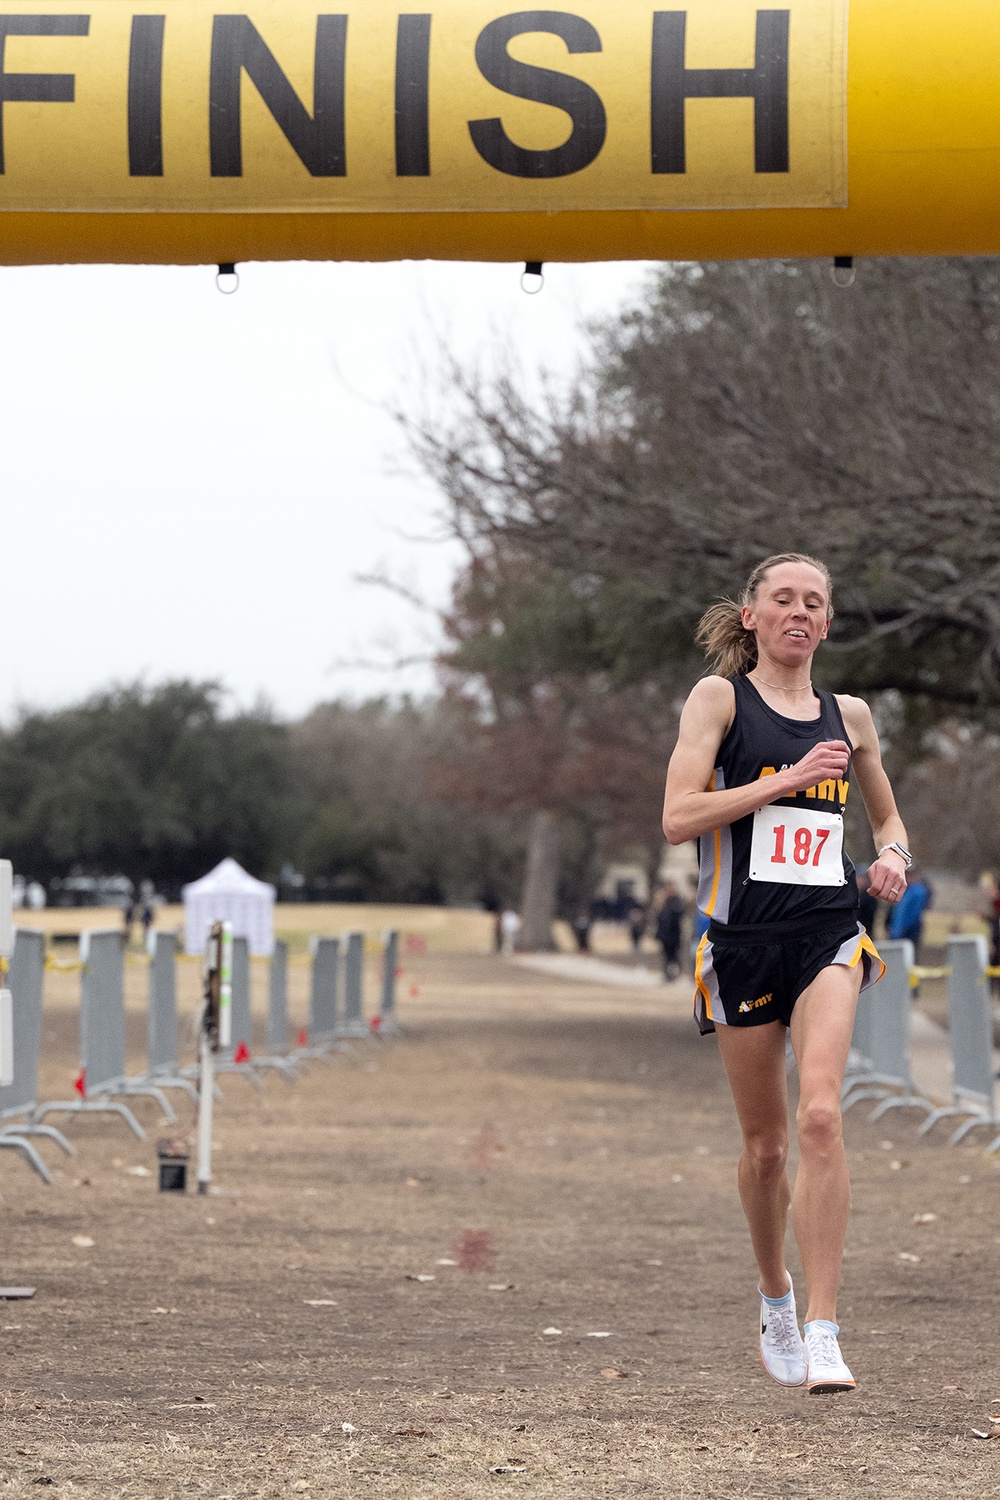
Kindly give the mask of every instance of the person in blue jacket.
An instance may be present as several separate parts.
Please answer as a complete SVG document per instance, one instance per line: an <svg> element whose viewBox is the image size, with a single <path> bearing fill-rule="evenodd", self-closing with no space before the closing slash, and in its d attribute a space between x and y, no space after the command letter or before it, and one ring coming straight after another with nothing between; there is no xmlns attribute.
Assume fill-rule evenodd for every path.
<svg viewBox="0 0 1000 1500"><path fill-rule="evenodd" d="M922 939L924 914L932 904L933 891L921 872L914 868L909 873L908 884L897 904L890 909L887 924L888 936L893 939L905 939L912 942L919 961L919 950Z"/></svg>

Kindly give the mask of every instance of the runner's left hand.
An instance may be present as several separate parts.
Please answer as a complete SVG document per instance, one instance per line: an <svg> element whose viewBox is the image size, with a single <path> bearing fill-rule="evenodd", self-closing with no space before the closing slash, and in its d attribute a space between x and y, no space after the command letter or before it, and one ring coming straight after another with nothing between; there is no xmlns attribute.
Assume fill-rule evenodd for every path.
<svg viewBox="0 0 1000 1500"><path fill-rule="evenodd" d="M870 894L876 898L896 905L907 887L905 861L898 855L888 852L869 866Z"/></svg>

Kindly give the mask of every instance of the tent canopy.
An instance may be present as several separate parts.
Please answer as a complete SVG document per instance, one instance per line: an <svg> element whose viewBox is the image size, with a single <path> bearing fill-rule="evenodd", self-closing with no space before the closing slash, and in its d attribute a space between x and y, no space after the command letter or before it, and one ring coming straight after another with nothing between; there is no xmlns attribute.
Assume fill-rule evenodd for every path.
<svg viewBox="0 0 1000 1500"><path fill-rule="evenodd" d="M230 921L234 935L247 937L252 955L269 956L273 950L273 910L276 893L274 886L253 877L233 859L228 857L205 876L183 887L182 894L185 911L185 946L187 954L196 955L204 952L209 929L216 920Z"/></svg>

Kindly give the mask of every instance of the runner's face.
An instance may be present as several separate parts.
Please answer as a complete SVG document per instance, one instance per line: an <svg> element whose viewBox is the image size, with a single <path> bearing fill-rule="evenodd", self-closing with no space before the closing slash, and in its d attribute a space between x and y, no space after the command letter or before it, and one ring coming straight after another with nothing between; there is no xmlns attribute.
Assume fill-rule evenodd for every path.
<svg viewBox="0 0 1000 1500"><path fill-rule="evenodd" d="M773 567L762 580L753 603L743 609L743 625L757 633L758 653L786 666L796 666L808 661L828 632L828 599L826 583L821 573L807 564L784 563Z"/></svg>

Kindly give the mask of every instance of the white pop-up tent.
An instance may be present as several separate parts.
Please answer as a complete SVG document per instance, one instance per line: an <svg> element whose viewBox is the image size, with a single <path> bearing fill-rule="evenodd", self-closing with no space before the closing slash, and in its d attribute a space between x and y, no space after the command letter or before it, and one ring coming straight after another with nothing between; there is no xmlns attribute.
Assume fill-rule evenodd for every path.
<svg viewBox="0 0 1000 1500"><path fill-rule="evenodd" d="M203 954L209 929L216 920L231 921L234 935L246 937L253 955L271 956L274 944L273 911L276 893L275 887L250 876L233 858L226 858L204 877L183 887L182 894L185 911L185 948L189 955Z"/></svg>

